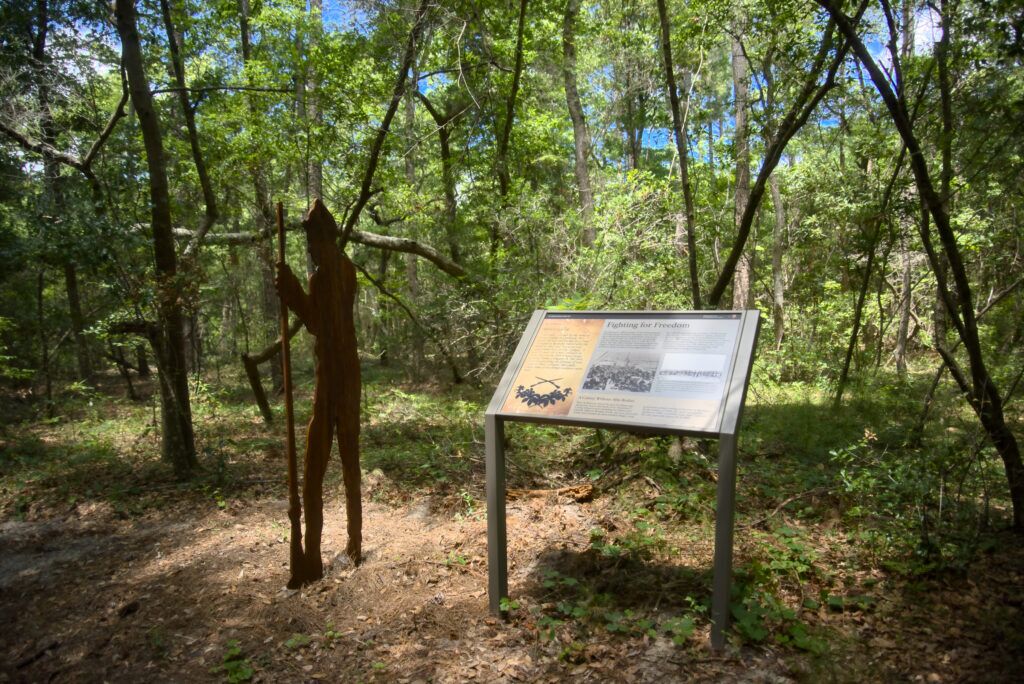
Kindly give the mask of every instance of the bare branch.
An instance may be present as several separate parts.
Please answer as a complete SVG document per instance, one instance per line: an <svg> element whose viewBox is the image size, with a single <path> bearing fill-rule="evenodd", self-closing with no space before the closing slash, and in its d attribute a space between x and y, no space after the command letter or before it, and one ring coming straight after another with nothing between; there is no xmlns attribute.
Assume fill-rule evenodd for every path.
<svg viewBox="0 0 1024 684"><path fill-rule="evenodd" d="M356 243L378 248L414 254L421 256L431 262L444 272L456 278L464 278L467 274L465 269L449 259L432 247L407 238L388 236L360 231L351 231L350 240Z"/></svg>

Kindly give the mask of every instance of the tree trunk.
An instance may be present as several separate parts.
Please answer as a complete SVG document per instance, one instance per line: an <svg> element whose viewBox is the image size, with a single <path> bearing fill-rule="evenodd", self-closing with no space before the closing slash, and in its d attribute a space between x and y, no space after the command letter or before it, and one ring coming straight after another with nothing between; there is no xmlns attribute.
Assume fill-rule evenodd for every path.
<svg viewBox="0 0 1024 684"><path fill-rule="evenodd" d="M260 241L257 260L259 265L261 292L261 305L263 317L264 342L268 344L276 338L280 319L280 303L274 286L273 257L272 241L268 240ZM267 182L259 163L254 161L249 168L255 203L255 224L258 234L268 236L272 234L274 223L274 212ZM250 9L249 0L239 0L240 12L240 31L243 67L251 60L251 41L249 29ZM269 359L272 384L272 391L276 394L283 389L283 379L280 355L274 355ZM250 124L255 126L260 116L255 98L248 94L247 103Z"/></svg>
<svg viewBox="0 0 1024 684"><path fill-rule="evenodd" d="M410 190L416 189L415 123L415 102L418 91L419 71L414 67L409 87L405 95L405 126L409 149L405 155L405 176ZM411 375L414 381L420 379L424 363L424 336L419 326L414 324L410 332L411 344ZM404 257L407 288L407 295L413 308L418 308L419 291L418 264L416 254L406 253Z"/></svg>
<svg viewBox="0 0 1024 684"><path fill-rule="evenodd" d="M53 418L54 410L52 398L52 381L48 343L47 326L45 318L44 294L45 288L45 270L41 269L38 274L37 281L37 309L38 335L40 351L40 369L43 375L44 383L44 393L47 416Z"/></svg>
<svg viewBox="0 0 1024 684"><path fill-rule="evenodd" d="M312 130L318 128L322 120L318 100L318 75L311 59L305 82L301 85L305 120L309 132L308 136L311 140L316 137ZM321 159L310 156L310 147L307 147L306 172L307 200L323 197L323 165ZM312 21L313 31L312 40L319 41L323 28L323 0L309 0L309 14ZM314 46L310 45L305 48L309 50Z"/></svg>
<svg viewBox="0 0 1024 684"><path fill-rule="evenodd" d="M64 265L65 282L70 318L75 344L79 378L83 381L88 383L92 381L93 371L90 351L88 346L88 342L84 334L84 317L82 313L78 283L77 270L74 264L70 261L66 261Z"/></svg>
<svg viewBox="0 0 1024 684"><path fill-rule="evenodd" d="M139 399L131 379L129 366L125 358L123 348L119 346L109 345L109 356L114 361L119 373L126 385L126 392L127 398L131 401L138 401Z"/></svg>
<svg viewBox="0 0 1024 684"><path fill-rule="evenodd" d="M906 233L901 229L900 241L901 281L900 299L898 304L899 320L897 329L894 356L898 374L903 378L907 372L907 350L912 304L912 261Z"/></svg>
<svg viewBox="0 0 1024 684"><path fill-rule="evenodd" d="M574 155L575 159L574 172L580 199L583 226L582 241L585 246L592 246L596 237L595 226L593 225L594 201L587 164L589 156L590 141L583 109L577 86L575 27L580 8L581 0L567 0L563 20L563 74L568 112L572 123L574 136Z"/></svg>
<svg viewBox="0 0 1024 684"><path fill-rule="evenodd" d="M455 179L452 164L450 148L450 122L446 121L444 125L439 125L438 133L442 167L442 179L445 202L444 217L446 234L451 260L459 265L462 261L457 222L458 218Z"/></svg>
<svg viewBox="0 0 1024 684"><path fill-rule="evenodd" d="M435 107L424 94L417 92L418 97L434 120L438 136L441 165L441 175L444 198L444 227L450 256L453 262L461 265L460 232L458 228L458 207L456 193L456 182L452 162L450 146L451 127L454 120L462 110L453 108L449 103L443 112Z"/></svg>
<svg viewBox="0 0 1024 684"><path fill-rule="evenodd" d="M677 221L674 243L677 255L681 258L687 258L692 304L694 309L702 309L695 237L696 227L694 200L689 175L689 149L686 118L682 110L676 85L672 53L670 24L665 0L657 0L660 24L662 53L665 71L674 138L679 165L680 182L684 201L685 222Z"/></svg>
<svg viewBox="0 0 1024 684"><path fill-rule="evenodd" d="M1024 466L1016 438L1006 425L1002 397L984 361L969 278L948 211L948 191L941 195L937 191L912 122L906 100L892 89L887 77L859 36L851 19L826 0L818 0L837 24L866 70L890 113L892 120L910 155L911 165L919 194L933 220L955 289L955 295L944 273L939 254L932 243L931 234L922 227L921 237L951 323L955 328L967 354L970 377L964 373L958 361L940 340L936 340L939 352L1003 461L1013 508L1014 529L1024 530ZM943 167L940 177L944 192L948 190L948 182L951 178L951 155L946 147L950 145L953 130L950 104L951 87L945 62L948 54L951 18L946 13L949 9L942 3L943 34L936 46L943 121L941 138Z"/></svg>
<svg viewBox="0 0 1024 684"><path fill-rule="evenodd" d="M779 162L790 139L804 126L823 98L835 85L836 74L846 58L848 46L844 45L835 46L834 27L830 24L822 35L817 53L807 71L803 85L792 101L765 150L764 158L739 225L738 231L727 258L721 266L719 275L707 298L709 308L717 308L729 286L733 281L737 267L744 253L749 234L769 177ZM711 252L718 268L719 262L717 239Z"/></svg>
<svg viewBox="0 0 1024 684"><path fill-rule="evenodd" d="M146 353L145 346L141 344L137 344L135 349L136 355L138 373L140 378L145 379L149 378L151 376L151 372Z"/></svg>
<svg viewBox="0 0 1024 684"><path fill-rule="evenodd" d="M48 62L47 46L49 22L49 5L47 0L38 0L36 7L36 30L33 36L33 62L41 117L40 126L42 143L55 149L57 144L57 133L52 114L50 99L50 76L45 69ZM70 254L62 256L69 316L75 345L79 379L87 383L91 382L93 373L87 341L83 333L84 324L79 295L76 267ZM65 210L60 178L60 162L48 154L43 161L45 193L45 212L44 221L56 221L62 217Z"/></svg>
<svg viewBox="0 0 1024 684"><path fill-rule="evenodd" d="M748 77L749 73L749 64L744 52L741 40L745 30L745 18L741 17L734 22L731 53L735 106L735 132L734 137L735 159L735 198L734 217L737 228L741 225L743 216L750 198L750 158L747 116L749 93ZM753 269L750 252L745 249L740 256L734 275L732 309L750 309L753 305L753 294L751 285Z"/></svg>
<svg viewBox="0 0 1024 684"><path fill-rule="evenodd" d="M151 208L151 222L155 265L157 326L150 339L158 360L162 421L162 454L180 477L187 477L198 465L195 451L184 344L180 286L177 276L177 262L170 210L170 199L160 127L144 69L134 0L116 0L115 9L117 29L121 42L123 63L129 85L131 100L139 121L146 152Z"/></svg>
<svg viewBox="0 0 1024 684"><path fill-rule="evenodd" d="M833 408L838 408L841 404L850 369L851 361L856 350L863 310L872 275L873 268L880 232L879 227L874 225L863 278L855 306L852 330L842 369L837 384L836 395L833 402Z"/></svg>
<svg viewBox="0 0 1024 684"><path fill-rule="evenodd" d="M518 16L512 85L506 101L506 111L497 140L495 163L499 189L499 196L504 207L510 189L511 177L508 165L508 154L514 120L515 108L521 81L523 65L523 51L526 13L528 0L520 0ZM490 255L495 255L500 237L500 229L498 219L491 220Z"/></svg>
<svg viewBox="0 0 1024 684"><path fill-rule="evenodd" d="M208 232L218 218L218 211L212 185L199 141L194 109L186 82L184 62L180 50L181 37L174 27L170 0L159 0L168 42L172 74L177 87L178 97L184 120L193 161L200 185L205 207L205 212L202 222L192 238L183 250L182 255L186 268L190 268L199 249Z"/></svg>
<svg viewBox="0 0 1024 684"><path fill-rule="evenodd" d="M776 352L781 348L785 333L785 276L783 266L783 260L785 229L785 213L782 196L780 191L778 177L773 173L768 181L774 207L775 221L773 229L772 258L772 285L774 336Z"/></svg>

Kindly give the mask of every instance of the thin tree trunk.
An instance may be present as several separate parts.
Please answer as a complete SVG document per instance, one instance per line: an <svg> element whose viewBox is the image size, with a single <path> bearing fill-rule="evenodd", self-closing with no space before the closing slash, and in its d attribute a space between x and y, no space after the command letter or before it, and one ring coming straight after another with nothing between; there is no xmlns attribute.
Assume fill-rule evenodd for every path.
<svg viewBox="0 0 1024 684"><path fill-rule="evenodd" d="M970 377L964 373L958 361L940 340L935 340L952 376L967 399L1003 461L1013 508L1013 524L1016 530L1024 529L1024 468L1018 443L1006 423L1002 397L984 361L969 278L950 219L947 202L937 191L915 131L905 99L891 88L887 77L857 34L855 23L840 10L826 0L818 0L835 21L869 74L909 152L918 191L934 222L956 291L955 296L942 272L942 264L928 232L922 232L921 237L950 319L967 353ZM942 4L943 34L936 48L942 94L943 134L939 141L943 147L951 143L952 119L948 104L951 90L947 65L943 64L948 53L950 24L947 5ZM951 177L951 155L944 149L942 153L944 167L940 177L944 183Z"/></svg>
<svg viewBox="0 0 1024 684"><path fill-rule="evenodd" d="M178 90L178 96L184 119L193 160L203 196L205 211L203 221L183 251L183 259L188 265L196 254L208 232L218 218L218 210L210 179L199 141L198 132L194 112L186 82L184 64L179 45L180 38L174 27L170 0L160 0L160 4L170 51L172 71Z"/></svg>
<svg viewBox="0 0 1024 684"><path fill-rule="evenodd" d="M258 365L279 356L282 348L280 336L275 341L256 354L242 353L240 357L257 404L265 423L269 426L273 421L273 416L262 381ZM302 327L301 321L295 320L288 331L288 340L292 339Z"/></svg>
<svg viewBox="0 0 1024 684"><path fill-rule="evenodd" d="M405 126L408 143L408 149L405 155L405 177L411 191L416 187L415 126L416 113L415 102L418 91L419 71L414 67L410 83L405 96ZM420 379L424 363L424 336L419 326L414 324L410 332L411 344L411 375L414 380ZM415 254L407 253L404 256L408 299L414 308L418 308L419 292L418 262Z"/></svg>
<svg viewBox="0 0 1024 684"><path fill-rule="evenodd" d="M458 216L454 173L452 166L450 147L450 130L447 123L438 127L439 146L442 166L442 180L445 202L444 217L447 240L450 254L452 261L458 264L462 262L457 222Z"/></svg>
<svg viewBox="0 0 1024 684"><path fill-rule="evenodd" d="M143 344L137 344L135 348L136 356L136 362L138 374L140 379L148 379L151 375L151 369L149 365L145 347Z"/></svg>
<svg viewBox="0 0 1024 684"><path fill-rule="evenodd" d="M834 25L830 23L823 32L818 51L808 70L803 84L772 137L772 143L767 146L757 179L750 192L750 197L739 225L738 232L728 256L721 266L719 275L707 298L709 308L717 308L729 285L733 282L737 267L740 261L769 176L777 165L790 139L802 128L825 95L834 87L837 72L844 61L849 47L843 43L834 50ZM717 252L713 251L717 266L718 258ZM827 58L832 55L831 64Z"/></svg>
<svg viewBox="0 0 1024 684"><path fill-rule="evenodd" d="M574 136L574 173L580 198L581 216L583 224L582 241L585 246L592 246L596 238L596 230L593 224L594 200L587 163L589 157L590 141L583 109L577 86L577 73L575 28L580 8L581 0L567 0L563 20L562 44L563 48L563 74L568 112L572 123Z"/></svg>
<svg viewBox="0 0 1024 684"><path fill-rule="evenodd" d="M458 211L455 176L452 163L450 145L451 127L454 120L463 110L454 110L449 106L443 112L437 109L424 94L417 92L417 96L435 121L440 152L442 185L444 196L444 224L449 253L453 262L461 265L462 261L460 242L460 232L458 228Z"/></svg>
<svg viewBox="0 0 1024 684"><path fill-rule="evenodd" d="M70 318L75 344L79 378L87 383L92 381L93 371L90 351L87 340L84 334L84 317L82 312L78 282L77 269L71 261L66 261L64 265L65 285L67 295Z"/></svg>
<svg viewBox="0 0 1024 684"><path fill-rule="evenodd" d="M912 304L912 259L905 230L901 229L900 241L901 283L900 299L898 304L899 320L897 329L894 356L898 374L903 378L907 372L907 350Z"/></svg>
<svg viewBox="0 0 1024 684"><path fill-rule="evenodd" d="M44 381L44 394L46 406L47 417L53 417L54 411L52 396L52 381L45 314L44 298L45 286L45 271L41 269L37 277L37 310L38 332L40 352L40 367Z"/></svg>
<svg viewBox="0 0 1024 684"><path fill-rule="evenodd" d="M666 81L677 155L679 162L679 174L684 203L685 222L677 221L674 242L677 254L680 258L687 257L692 305L694 309L702 309L697 257L696 238L696 221L693 194L689 177L689 148L686 119L680 102L675 78L671 44L671 33L669 19L665 0L657 0L661 35L661 48L666 76Z"/></svg>
<svg viewBox="0 0 1024 684"><path fill-rule="evenodd" d="M126 385L126 394L129 400L137 402L139 398L134 388L131 378L129 365L125 359L123 348L110 345L109 350L110 358L114 361L119 373Z"/></svg>
<svg viewBox="0 0 1024 684"><path fill-rule="evenodd" d="M49 0L38 0L36 6L36 30L33 36L33 61L41 118L40 126L42 143L52 149L56 149L57 133L52 114L50 99L50 74L45 70L50 61L47 52L49 30ZM76 267L70 255L65 255L63 266L69 315L75 344L79 379L87 383L92 381L92 366L87 342L83 333L84 324L78 287ZM48 222L59 220L65 212L64 201L60 178L60 162L48 154L43 160L46 214L43 220Z"/></svg>
<svg viewBox="0 0 1024 684"><path fill-rule="evenodd" d="M777 174L772 174L768 181L774 207L775 221L773 228L772 259L772 278L773 316L775 347L777 351L781 348L785 333L785 275L783 267L783 262L785 227L785 212Z"/></svg>
<svg viewBox="0 0 1024 684"><path fill-rule="evenodd" d="M851 361L856 350L864 305L872 276L874 261L879 240L880 231L877 225L874 225L863 278L855 306L853 325L842 369L837 384L836 394L833 403L833 408L838 408L841 404L850 369Z"/></svg>
<svg viewBox="0 0 1024 684"><path fill-rule="evenodd" d="M257 260L259 265L264 338L267 343L275 339L280 319L279 300L274 286L273 259L272 243L269 239L260 242ZM273 232L274 218L273 207L268 186L260 164L254 161L249 168L256 208L254 216L257 232L261 235L269 235ZM243 68L251 59L251 40L249 28L250 10L249 0L239 0L240 12L240 31ZM277 395L283 388L283 377L280 355L274 355L269 359L272 384L272 391ZM247 100L250 125L256 125L259 115L255 97L249 93Z"/></svg>
<svg viewBox="0 0 1024 684"><path fill-rule="evenodd" d="M745 17L740 17L733 23L732 54L732 70L735 106L735 132L734 136L735 158L735 199L734 216L735 224L738 230L750 199L750 152L749 148L747 116L749 93L749 64L744 52L741 40L745 30ZM733 284L732 309L748 309L753 306L752 275L753 267L749 251L743 251L737 264Z"/></svg>
<svg viewBox="0 0 1024 684"><path fill-rule="evenodd" d="M318 127L322 124L322 116L318 101L319 77L314 60L310 60L310 69L306 92L306 113L311 126ZM323 163L318 157L309 159L309 191L313 198L323 198ZM310 15L314 29L314 40L320 41L323 30L323 0L310 0Z"/></svg>
<svg viewBox="0 0 1024 684"><path fill-rule="evenodd" d="M153 240L156 284L157 328L150 338L159 363L162 421L162 454L180 477L188 476L198 465L195 450L184 345L180 287L177 276L177 264L170 209L170 199L160 127L144 68L133 0L116 0L115 7L117 30L121 41L123 65L127 75L132 103L139 121L146 153L151 205L151 224Z"/></svg>
<svg viewBox="0 0 1024 684"><path fill-rule="evenodd" d="M499 188L499 196L504 204L510 190L511 178L508 166L508 153L514 120L516 102L520 86L523 63L523 50L525 27L525 19L528 0L520 0L519 6L516 43L512 85L506 101L506 109L504 119L498 136L495 162ZM490 254L495 254L500 237L499 232L499 223L494 219L491 223L491 235Z"/></svg>
<svg viewBox="0 0 1024 684"><path fill-rule="evenodd" d="M387 324L390 317L389 312L390 305L388 298L377 298L378 315L374 322L377 328L377 335L379 342L380 353L379 360L380 366L390 366L390 358L388 342L391 337ZM393 252L382 249L378 255L378 273L377 277L379 282L387 282L387 273Z"/></svg>

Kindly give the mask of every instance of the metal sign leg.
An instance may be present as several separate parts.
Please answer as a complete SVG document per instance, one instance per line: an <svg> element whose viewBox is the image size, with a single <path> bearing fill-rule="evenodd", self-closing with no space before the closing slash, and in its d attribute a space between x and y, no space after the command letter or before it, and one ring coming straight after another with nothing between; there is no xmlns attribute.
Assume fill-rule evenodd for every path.
<svg viewBox="0 0 1024 684"><path fill-rule="evenodd" d="M715 542L713 578L711 645L713 650L719 651L724 648L726 630L729 624L734 521L737 439L736 435L722 434L719 441L719 461L717 491Z"/></svg>
<svg viewBox="0 0 1024 684"><path fill-rule="evenodd" d="M493 415L485 415L487 526L488 558L488 595L490 612L495 615L501 615L501 599L508 596L505 463L504 444L504 421Z"/></svg>

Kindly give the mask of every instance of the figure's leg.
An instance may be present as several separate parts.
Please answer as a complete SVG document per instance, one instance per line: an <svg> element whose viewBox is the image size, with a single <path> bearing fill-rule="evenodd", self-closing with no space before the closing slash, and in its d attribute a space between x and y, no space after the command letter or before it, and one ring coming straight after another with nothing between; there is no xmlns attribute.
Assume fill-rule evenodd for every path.
<svg viewBox="0 0 1024 684"><path fill-rule="evenodd" d="M338 418L338 442L346 499L346 506L348 541L345 552L356 566L361 562L361 540L362 518L361 493L361 474L359 458L359 434L360 430L358 400L354 410L343 410Z"/></svg>
<svg viewBox="0 0 1024 684"><path fill-rule="evenodd" d="M323 526L323 482L332 443L334 421L326 402L315 396L312 417L310 421L307 437L307 444L304 467L303 498L305 521L305 581L314 581L323 577L323 565L321 555L321 541Z"/></svg>

